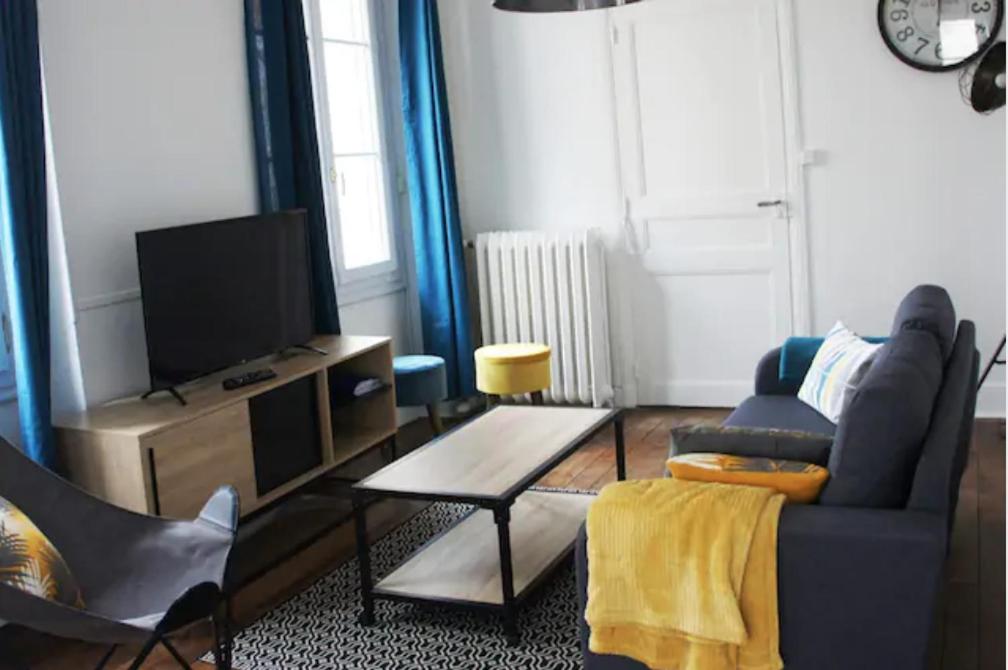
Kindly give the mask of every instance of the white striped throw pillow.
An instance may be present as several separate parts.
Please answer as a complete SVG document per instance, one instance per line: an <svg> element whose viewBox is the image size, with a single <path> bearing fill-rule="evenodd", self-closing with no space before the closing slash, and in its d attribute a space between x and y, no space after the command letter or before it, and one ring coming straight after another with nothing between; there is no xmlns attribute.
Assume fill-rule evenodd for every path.
<svg viewBox="0 0 1008 670"><path fill-rule="evenodd" d="M837 424L854 391L869 369L876 353L882 345L869 343L838 321L828 333L816 354L798 392L798 398L815 409L832 422Z"/></svg>

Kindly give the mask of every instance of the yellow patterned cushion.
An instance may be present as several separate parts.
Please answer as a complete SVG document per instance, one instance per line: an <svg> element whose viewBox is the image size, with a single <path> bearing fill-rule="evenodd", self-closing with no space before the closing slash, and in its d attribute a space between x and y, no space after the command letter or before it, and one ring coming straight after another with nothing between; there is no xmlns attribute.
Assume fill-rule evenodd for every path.
<svg viewBox="0 0 1008 670"><path fill-rule="evenodd" d="M816 500L829 475L826 469L817 465L794 461L755 457L748 457L711 453L692 453L671 457L667 462L668 471L675 479L767 487L785 495L790 502L809 503Z"/></svg>
<svg viewBox="0 0 1008 670"><path fill-rule="evenodd" d="M33 595L64 604L83 608L84 604L79 586L59 552L33 522L17 506L0 496L0 583L22 590Z"/></svg>

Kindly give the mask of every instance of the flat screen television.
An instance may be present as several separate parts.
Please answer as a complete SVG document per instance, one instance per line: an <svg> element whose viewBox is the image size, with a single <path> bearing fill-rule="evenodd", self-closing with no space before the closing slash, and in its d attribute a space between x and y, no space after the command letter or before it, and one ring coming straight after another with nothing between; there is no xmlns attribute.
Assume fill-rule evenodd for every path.
<svg viewBox="0 0 1008 670"><path fill-rule="evenodd" d="M270 214L144 231L136 234L141 292L152 390L166 389L239 363L307 343L315 333L307 231L303 209Z"/></svg>

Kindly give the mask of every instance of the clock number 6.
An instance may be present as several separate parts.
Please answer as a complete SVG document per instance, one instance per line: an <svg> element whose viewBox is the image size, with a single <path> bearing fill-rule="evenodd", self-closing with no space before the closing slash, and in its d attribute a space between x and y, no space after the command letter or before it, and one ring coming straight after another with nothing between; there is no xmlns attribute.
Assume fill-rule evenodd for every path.
<svg viewBox="0 0 1008 670"><path fill-rule="evenodd" d="M912 26L908 26L897 32L897 39L902 42L904 42L916 33Z"/></svg>

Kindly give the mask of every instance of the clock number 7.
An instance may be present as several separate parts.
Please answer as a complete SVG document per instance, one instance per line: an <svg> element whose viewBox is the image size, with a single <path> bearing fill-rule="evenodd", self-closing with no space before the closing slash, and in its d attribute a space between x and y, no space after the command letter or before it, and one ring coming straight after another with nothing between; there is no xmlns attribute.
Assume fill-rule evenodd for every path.
<svg viewBox="0 0 1008 670"><path fill-rule="evenodd" d="M920 54L921 51L931 43L927 38L918 36L919 46L914 50L915 55Z"/></svg>

